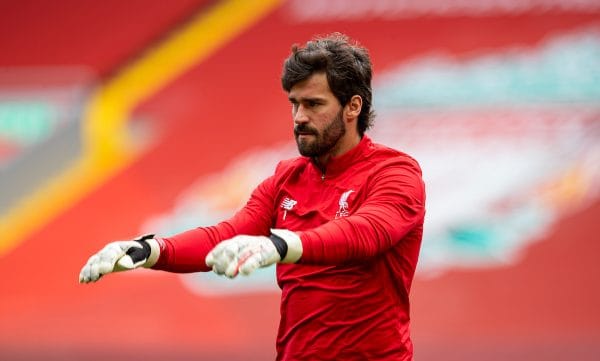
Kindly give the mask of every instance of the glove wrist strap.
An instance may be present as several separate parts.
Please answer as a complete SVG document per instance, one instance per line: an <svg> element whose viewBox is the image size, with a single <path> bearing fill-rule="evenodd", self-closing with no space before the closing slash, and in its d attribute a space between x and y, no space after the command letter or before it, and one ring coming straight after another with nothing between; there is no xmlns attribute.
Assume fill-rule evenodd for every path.
<svg viewBox="0 0 600 361"><path fill-rule="evenodd" d="M150 249L150 254L148 257L146 261L143 265L143 267L148 268L150 268L154 266L157 262L159 258L160 254L160 246L157 240L153 238L149 238L151 239L146 239L145 242L149 245Z"/></svg>
<svg viewBox="0 0 600 361"><path fill-rule="evenodd" d="M281 263L295 263L302 257L303 247L300 238L296 233L286 229L271 229L271 236L275 236L284 241L287 247L287 251L281 260ZM275 246L279 252L279 249L277 246L274 241Z"/></svg>
<svg viewBox="0 0 600 361"><path fill-rule="evenodd" d="M284 239L277 235L272 233L269 237L270 239L273 243L276 249L280 256L281 260L282 260L286 257L288 250L288 246Z"/></svg>

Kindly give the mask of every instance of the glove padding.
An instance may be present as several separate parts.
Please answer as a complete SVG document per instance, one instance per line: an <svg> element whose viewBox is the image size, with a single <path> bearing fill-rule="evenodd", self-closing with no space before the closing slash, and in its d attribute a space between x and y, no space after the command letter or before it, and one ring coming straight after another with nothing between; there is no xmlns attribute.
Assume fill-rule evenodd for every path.
<svg viewBox="0 0 600 361"><path fill-rule="evenodd" d="M287 230L277 229L273 229L271 234L276 236L281 242L285 242L288 250L282 255L271 239L265 236L257 236L239 235L227 240L221 242L208 254L205 260L207 265L212 268L215 273L233 278L239 274L248 275L258 268L267 267L279 262L288 263L294 263L300 259L302 252L302 245L299 237L293 232Z"/></svg>
<svg viewBox="0 0 600 361"><path fill-rule="evenodd" d="M95 282L105 275L110 273L135 269L143 266L147 267L151 267L156 261L158 254L153 255L153 247L149 242L155 242L152 234L148 234L129 241L119 241L110 243L97 253L91 256L80 272L79 277L79 282L84 283ZM157 251L159 247L154 247ZM150 265L148 260L152 261Z"/></svg>
<svg viewBox="0 0 600 361"><path fill-rule="evenodd" d="M206 264L213 269L215 273L232 278L236 276L240 273L248 275L258 268L271 265L280 261L281 257L273 243L268 237L262 236L254 236L240 235L220 243L206 256Z"/></svg>

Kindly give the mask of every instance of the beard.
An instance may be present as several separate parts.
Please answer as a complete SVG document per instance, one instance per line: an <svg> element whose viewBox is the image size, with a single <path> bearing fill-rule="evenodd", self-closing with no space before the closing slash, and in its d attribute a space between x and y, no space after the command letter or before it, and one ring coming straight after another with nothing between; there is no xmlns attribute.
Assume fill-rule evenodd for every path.
<svg viewBox="0 0 600 361"><path fill-rule="evenodd" d="M336 116L331 121L321 132L314 128L310 127L305 124L297 125L294 129L294 133L299 153L303 156L310 157L318 157L328 153L337 146L339 140L344 136L346 131L342 115L342 110L340 110ZM300 139L299 133L311 134L315 137L312 139Z"/></svg>

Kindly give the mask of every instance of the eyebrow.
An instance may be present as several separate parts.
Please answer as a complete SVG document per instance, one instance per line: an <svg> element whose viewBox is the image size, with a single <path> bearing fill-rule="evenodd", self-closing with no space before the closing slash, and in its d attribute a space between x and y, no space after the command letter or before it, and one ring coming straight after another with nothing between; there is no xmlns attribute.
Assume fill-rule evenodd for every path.
<svg viewBox="0 0 600 361"><path fill-rule="evenodd" d="M288 100L291 102L297 101L295 102L306 102L310 101L317 102L324 102L325 100L325 98L319 97L303 97L297 98L290 96L288 96Z"/></svg>

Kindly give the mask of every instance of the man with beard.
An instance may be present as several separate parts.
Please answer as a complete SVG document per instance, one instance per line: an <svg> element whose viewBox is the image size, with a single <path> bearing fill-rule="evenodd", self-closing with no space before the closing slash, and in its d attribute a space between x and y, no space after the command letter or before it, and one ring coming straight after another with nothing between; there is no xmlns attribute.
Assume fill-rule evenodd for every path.
<svg viewBox="0 0 600 361"><path fill-rule="evenodd" d="M282 291L280 325L276 344L278 360L412 360L413 350L409 332L409 292L420 248L425 210L425 193L420 168L416 161L404 153L374 143L364 132L372 125L371 63L366 49L337 33L307 42L303 47L293 46L291 55L284 61L282 83L291 104L295 138L301 157L278 163L274 173L255 189L246 205L231 218L214 226L197 228L171 237L146 236L130 241L110 243L87 262L80 274L80 283L94 282L107 273L143 267L174 272L212 271L228 277L251 273L258 268L277 264L277 281Z"/></svg>

